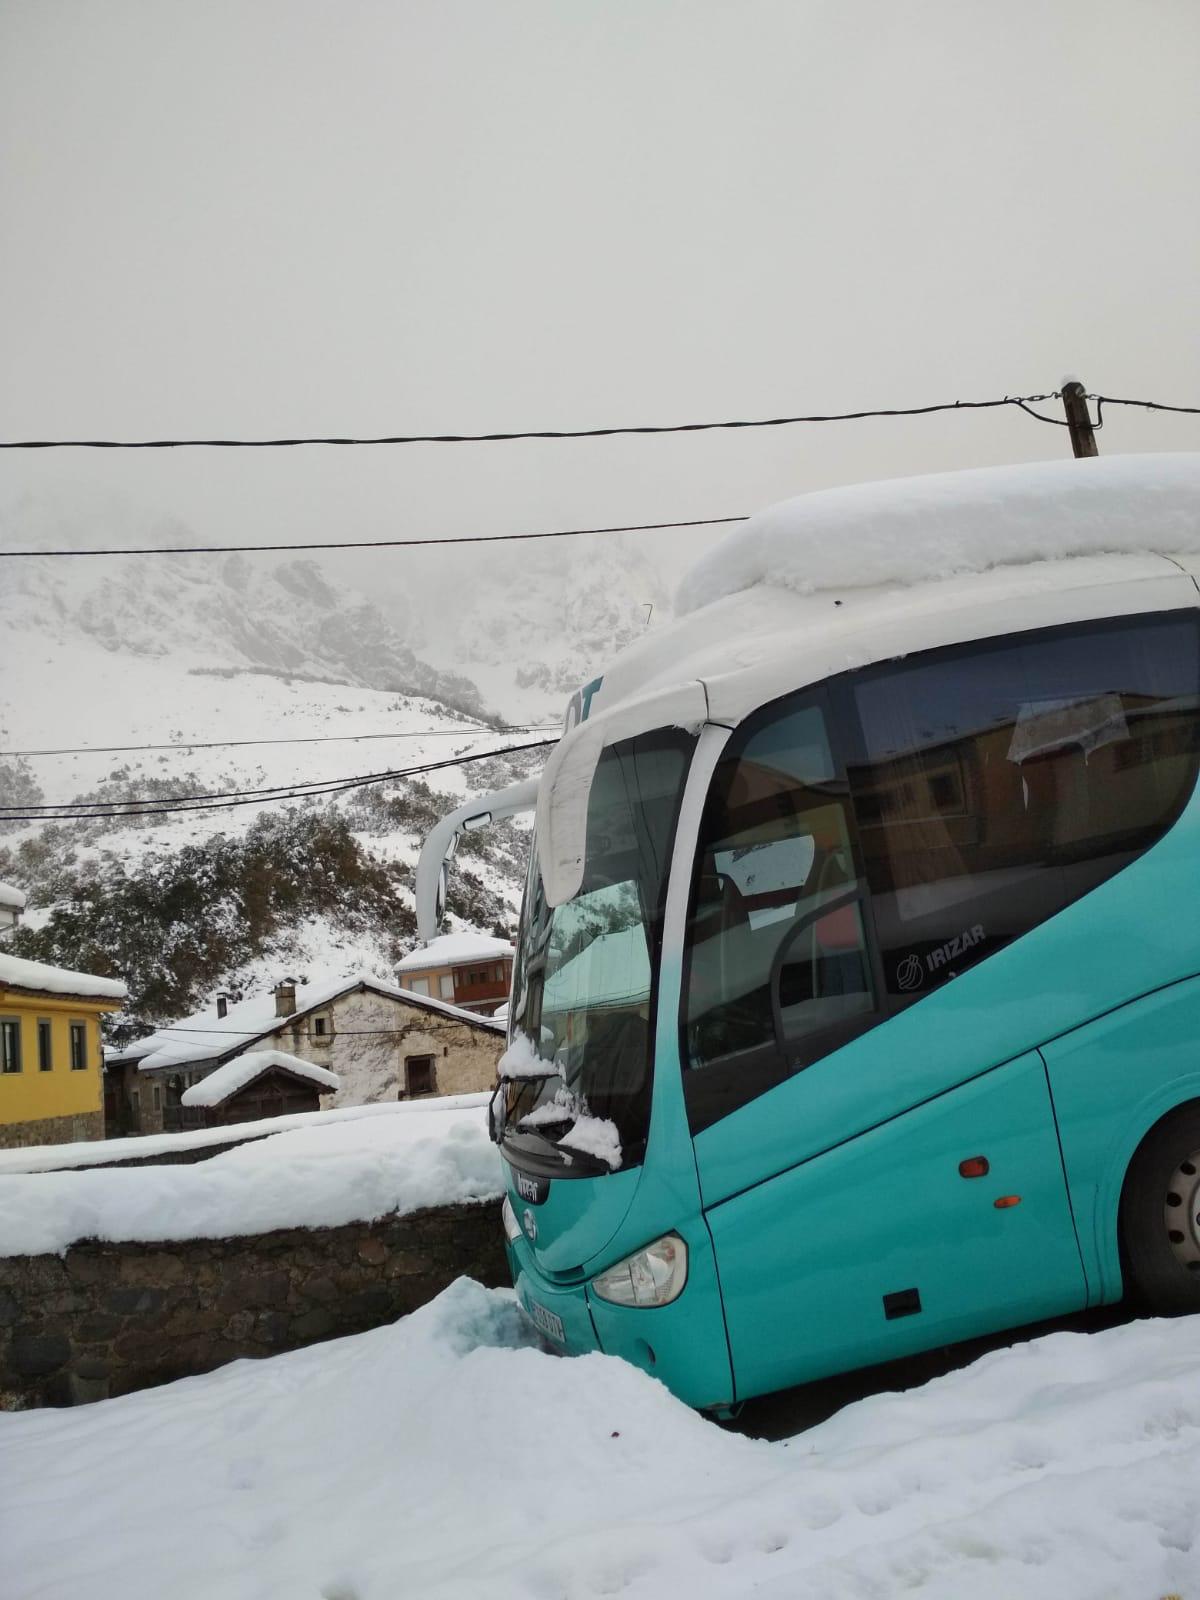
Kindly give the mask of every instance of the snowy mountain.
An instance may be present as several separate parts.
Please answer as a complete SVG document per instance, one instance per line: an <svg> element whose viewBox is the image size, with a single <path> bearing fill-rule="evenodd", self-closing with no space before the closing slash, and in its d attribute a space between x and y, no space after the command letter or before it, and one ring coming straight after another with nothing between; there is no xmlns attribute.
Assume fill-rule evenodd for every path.
<svg viewBox="0 0 1200 1600"><path fill-rule="evenodd" d="M371 570L361 563L256 555L24 559L9 563L0 603L0 752L56 752L0 757L0 805L223 795L239 803L212 808L57 823L0 821L0 875L28 891L24 954L130 977L138 1029L205 1002L218 987L245 994L287 972L300 977L363 969L387 976L396 957L415 942L410 878L424 832L444 809L538 769L545 752L460 766L454 758L554 735L504 733L498 713L557 725L566 696L622 644L664 613L661 579L630 551L607 544L567 559L556 549L405 554L363 592L346 580ZM27 497L0 511L0 546L21 549L204 544L214 536L105 496L90 503ZM452 925L511 932L522 881L527 835L512 823L463 842L451 901ZM441 770L289 803L243 803L245 790L316 783L436 763Z"/></svg>
<svg viewBox="0 0 1200 1600"><path fill-rule="evenodd" d="M558 717L573 690L601 670L615 651L669 617L669 590L662 573L629 536L584 541L565 550L554 545L525 545L515 565L493 552L477 558L474 582L462 571L455 602L426 609L413 634L423 655L445 668L455 664L482 685L487 699L511 718L541 719L549 712ZM472 596L464 606L460 596Z"/></svg>
<svg viewBox="0 0 1200 1600"><path fill-rule="evenodd" d="M336 683L428 696L477 715L484 709L477 686L463 675L435 670L410 648L411 613L391 605L387 613L360 593L336 591L315 561L236 555L68 560L45 557L12 562L0 603L0 626L13 645L38 653L50 640L56 641L55 656L74 640L95 643L106 651L154 661L169 658L192 671L239 672ZM25 545L30 541L19 509L0 521L0 545ZM155 524L149 543L197 543L196 535L184 526ZM124 520L113 536L126 543Z"/></svg>

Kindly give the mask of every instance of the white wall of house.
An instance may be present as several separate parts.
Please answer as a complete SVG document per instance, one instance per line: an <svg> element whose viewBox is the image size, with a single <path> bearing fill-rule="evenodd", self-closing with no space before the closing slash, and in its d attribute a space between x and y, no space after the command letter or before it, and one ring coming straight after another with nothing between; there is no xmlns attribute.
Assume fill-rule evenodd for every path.
<svg viewBox="0 0 1200 1600"><path fill-rule="evenodd" d="M504 1035L368 991L345 994L322 1012L283 1020L270 1038L254 1045L253 1049L279 1048L339 1073L343 1086L322 1104L340 1106L395 1100L407 1088L406 1060L432 1056L437 1094L489 1091L495 1084L496 1065L505 1046ZM315 1016L328 1015L333 1026L327 1042L314 1028Z"/></svg>

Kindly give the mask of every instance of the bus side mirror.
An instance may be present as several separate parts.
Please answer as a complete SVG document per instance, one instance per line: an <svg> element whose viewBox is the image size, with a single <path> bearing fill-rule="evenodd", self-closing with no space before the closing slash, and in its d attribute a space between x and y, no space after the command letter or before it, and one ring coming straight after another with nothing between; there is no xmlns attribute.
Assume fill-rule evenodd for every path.
<svg viewBox="0 0 1200 1600"><path fill-rule="evenodd" d="M533 810L537 802L538 779L525 780L507 789L472 801L439 820L426 836L418 860L414 886L418 938L427 945L438 935L445 908L448 877L447 862L453 851L459 833L485 827L494 821Z"/></svg>
<svg viewBox="0 0 1200 1600"><path fill-rule="evenodd" d="M507 1121L507 1083L502 1079L493 1091L488 1107L487 1119L489 1139L498 1146L502 1141Z"/></svg>

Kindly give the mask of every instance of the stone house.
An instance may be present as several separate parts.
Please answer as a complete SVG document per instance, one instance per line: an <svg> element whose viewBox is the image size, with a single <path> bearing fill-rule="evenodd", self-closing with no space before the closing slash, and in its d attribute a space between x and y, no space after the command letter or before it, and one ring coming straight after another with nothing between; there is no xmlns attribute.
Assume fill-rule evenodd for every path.
<svg viewBox="0 0 1200 1600"><path fill-rule="evenodd" d="M401 987L411 992L441 999L466 1009L490 1016L506 1002L511 988L515 949L507 940L471 933L451 933L438 937L400 959L395 968Z"/></svg>
<svg viewBox="0 0 1200 1600"><path fill-rule="evenodd" d="M184 1093L221 1066L248 1052L281 1051L337 1074L341 1085L324 1102L336 1106L488 1090L495 1084L496 1065L505 1045L504 1025L436 999L415 994L367 974L300 984L284 979L272 991L232 1003L219 996L215 1005L106 1058L108 1136L178 1130L183 1126Z"/></svg>

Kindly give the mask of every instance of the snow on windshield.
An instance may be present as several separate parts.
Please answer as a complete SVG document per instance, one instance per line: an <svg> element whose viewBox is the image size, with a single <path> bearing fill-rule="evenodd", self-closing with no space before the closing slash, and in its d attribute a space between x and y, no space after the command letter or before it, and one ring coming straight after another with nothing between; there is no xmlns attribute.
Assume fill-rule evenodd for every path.
<svg viewBox="0 0 1200 1600"><path fill-rule="evenodd" d="M762 584L805 592L893 583L910 584L999 566L1087 554L1200 551L1200 453L1166 453L1030 463L852 485L807 494L763 510L727 537L686 575L677 597L676 614L682 616L727 595Z"/></svg>
<svg viewBox="0 0 1200 1600"><path fill-rule="evenodd" d="M541 1079L559 1076L559 1066L539 1055L529 1035L518 1033L501 1057L497 1065L497 1073L500 1078L508 1080Z"/></svg>
<svg viewBox="0 0 1200 1600"><path fill-rule="evenodd" d="M622 1148L618 1129L612 1121L583 1114L578 1116L570 1130L558 1141L561 1146L591 1156L604 1162L613 1170L619 1169L622 1161Z"/></svg>

